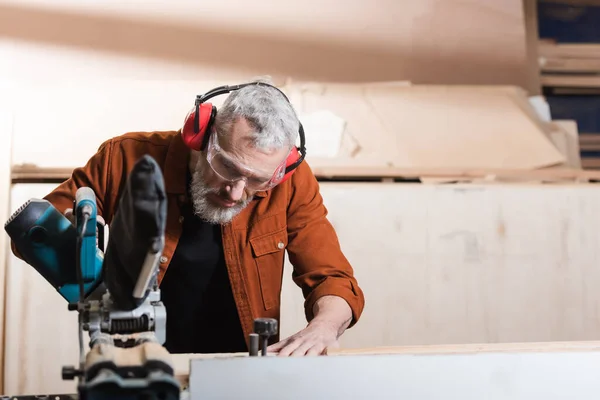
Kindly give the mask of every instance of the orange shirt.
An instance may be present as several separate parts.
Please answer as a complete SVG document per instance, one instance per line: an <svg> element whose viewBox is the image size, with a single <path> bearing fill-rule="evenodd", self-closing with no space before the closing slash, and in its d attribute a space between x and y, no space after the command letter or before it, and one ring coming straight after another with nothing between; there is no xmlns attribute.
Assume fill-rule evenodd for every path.
<svg viewBox="0 0 600 400"><path fill-rule="evenodd" d="M353 269L342 252L335 231L326 217L327 211L319 191L319 185L306 160L297 169L291 178L269 191L257 192L253 201L229 223L222 226L223 250L235 301L245 337L253 331L253 318L266 317L280 319L280 302L285 250L294 269L293 281L300 287L305 298L305 314L308 321L312 319L312 308L317 299L325 295L336 295L345 299L352 309L353 319L350 326L355 325L363 310L364 296L353 274ZM45 197L61 212L73 207L76 190L82 186L88 186L96 192L98 212L109 226L115 213L121 187L125 182L129 172L139 158L145 154L152 156L162 168L167 195L168 209L164 251L160 266L159 281L164 276L181 234L181 205L187 201L186 178L190 150L183 142L179 131L159 132L132 132L107 140L83 167L76 168L70 177Z"/></svg>

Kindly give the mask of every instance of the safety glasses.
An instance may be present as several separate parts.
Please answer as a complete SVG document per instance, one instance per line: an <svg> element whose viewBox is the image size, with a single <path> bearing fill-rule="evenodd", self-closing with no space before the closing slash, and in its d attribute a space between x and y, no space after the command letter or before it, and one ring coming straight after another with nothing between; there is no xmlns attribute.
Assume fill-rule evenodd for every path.
<svg viewBox="0 0 600 400"><path fill-rule="evenodd" d="M207 148L207 160L213 171L219 178L227 182L234 183L243 179L248 190L255 191L269 190L278 184L283 178L285 174L287 156L284 159L271 176L266 176L265 172L243 165L226 154L219 145L217 136L217 132L213 130L209 138L209 142Z"/></svg>

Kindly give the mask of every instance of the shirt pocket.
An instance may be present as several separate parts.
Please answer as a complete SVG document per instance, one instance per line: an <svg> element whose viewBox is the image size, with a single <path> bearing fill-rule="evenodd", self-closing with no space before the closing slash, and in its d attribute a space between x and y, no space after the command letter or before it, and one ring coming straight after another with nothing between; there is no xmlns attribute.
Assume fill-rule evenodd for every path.
<svg viewBox="0 0 600 400"><path fill-rule="evenodd" d="M285 250L288 243L287 228L283 228L278 230L249 240L252 250L259 277L261 292L264 306L266 311L272 308L278 303L281 291L285 254Z"/></svg>

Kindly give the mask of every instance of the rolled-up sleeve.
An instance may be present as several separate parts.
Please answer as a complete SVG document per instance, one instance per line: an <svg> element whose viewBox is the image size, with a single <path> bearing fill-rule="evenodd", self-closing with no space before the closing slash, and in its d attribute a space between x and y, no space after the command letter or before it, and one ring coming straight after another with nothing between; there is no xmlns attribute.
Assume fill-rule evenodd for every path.
<svg viewBox="0 0 600 400"><path fill-rule="evenodd" d="M328 213L319 190L319 184L307 163L303 162L298 168L290 180L290 195L288 207L288 244L287 249L290 262L293 266L293 280L302 290L305 300L305 315L309 323L313 318L313 307L316 301L323 296L332 295L341 297L349 304L353 317L349 327L353 326L359 319L364 308L365 300L364 295L354 275L353 268L343 253L337 235L333 226L327 218Z"/></svg>

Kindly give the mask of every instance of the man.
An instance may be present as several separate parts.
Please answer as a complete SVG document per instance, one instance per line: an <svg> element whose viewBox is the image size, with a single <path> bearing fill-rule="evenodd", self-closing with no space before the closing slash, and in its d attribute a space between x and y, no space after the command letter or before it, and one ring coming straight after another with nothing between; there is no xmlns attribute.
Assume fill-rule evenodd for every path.
<svg viewBox="0 0 600 400"><path fill-rule="evenodd" d="M302 331L280 341L278 336L271 340L269 350L282 356L323 354L330 346L335 346L340 335L358 321L364 306L364 296L340 247L332 225L328 222L318 183L306 162L301 162L287 179L283 178L286 163L294 152L300 124L291 105L279 89L257 82L233 91L207 125L200 112L205 106L192 110L186 121L195 121L195 131L186 138L184 130L161 132L132 132L105 141L85 166L75 169L71 177L45 197L61 212L68 212L73 203L77 187L90 186L97 195L98 212L109 226L116 209L121 188L135 162L144 154L152 156L162 168L167 192L168 210L165 247L160 266L159 280L162 298L167 310L167 338L165 346L172 353L246 352L254 317L280 317L280 296L285 250L294 268L293 279L305 295L305 314L309 323ZM205 139L201 148L190 146L198 132L198 124L203 124Z"/></svg>

